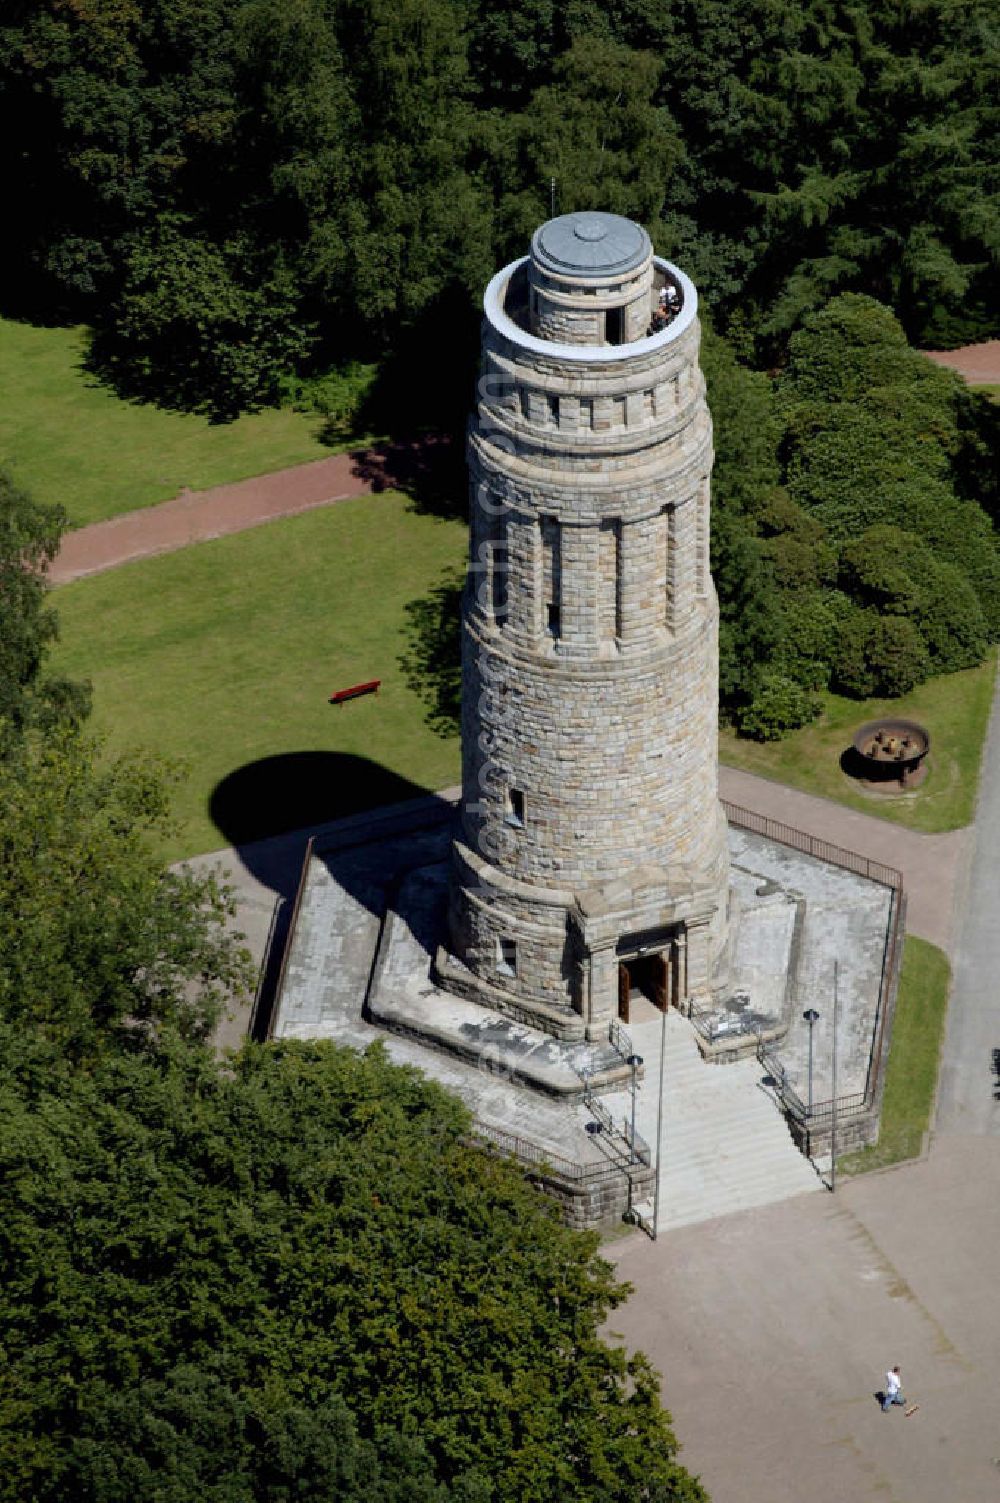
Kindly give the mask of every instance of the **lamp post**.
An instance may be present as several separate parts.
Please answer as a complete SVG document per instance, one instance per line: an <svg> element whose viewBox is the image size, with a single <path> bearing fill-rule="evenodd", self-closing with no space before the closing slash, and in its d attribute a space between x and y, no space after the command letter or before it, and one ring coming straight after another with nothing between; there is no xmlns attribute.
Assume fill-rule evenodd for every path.
<svg viewBox="0 0 1000 1503"><path fill-rule="evenodd" d="M637 1158L635 1145L636 1129L637 1070L643 1063L643 1057L637 1054L633 1054L628 1057L628 1062L632 1070L631 1089L632 1097L631 1120L630 1155L630 1162L634 1164Z"/></svg>
<svg viewBox="0 0 1000 1503"><path fill-rule="evenodd" d="M657 1125L654 1192L654 1209L652 1239L656 1240L658 1233L660 1197L664 1078L667 1007L661 1011L661 1025Z"/></svg>
<svg viewBox="0 0 1000 1503"><path fill-rule="evenodd" d="M808 1073L808 1110L811 1115L813 1104L813 1034L814 1026L820 1016L815 1009L809 1008L803 1012L803 1018L809 1026Z"/></svg>
<svg viewBox="0 0 1000 1503"><path fill-rule="evenodd" d="M834 960L833 975L833 1036L831 1125L831 1166L830 1187L831 1193L835 1193L836 1185L837 1117L837 1041L839 1012L839 969L838 962Z"/></svg>

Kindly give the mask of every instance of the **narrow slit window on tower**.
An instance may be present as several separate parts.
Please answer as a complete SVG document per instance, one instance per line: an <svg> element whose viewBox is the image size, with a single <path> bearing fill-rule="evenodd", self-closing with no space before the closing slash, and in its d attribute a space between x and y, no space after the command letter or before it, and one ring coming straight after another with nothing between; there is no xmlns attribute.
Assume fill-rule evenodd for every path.
<svg viewBox="0 0 1000 1503"><path fill-rule="evenodd" d="M508 610L509 548L508 518L504 513L498 497L492 495L485 520L485 525L488 530L488 600L495 627L502 628L507 618Z"/></svg>
<svg viewBox="0 0 1000 1503"><path fill-rule="evenodd" d="M707 536L708 504L708 481L702 480L695 498L696 512L696 566L697 592L701 597L705 594L707 586L708 562L708 540Z"/></svg>
<svg viewBox="0 0 1000 1503"><path fill-rule="evenodd" d="M515 788L508 788L506 822L511 825L518 827L523 827L525 823L525 797L523 791Z"/></svg>
<svg viewBox="0 0 1000 1503"><path fill-rule="evenodd" d="M517 953L516 942L512 939L505 937L499 937L497 943L497 955L496 968L498 973L515 978L517 974Z"/></svg>
<svg viewBox="0 0 1000 1503"><path fill-rule="evenodd" d="M492 542L490 558L490 583L492 614L496 625L501 628L506 621L508 612L508 555L506 541L497 539Z"/></svg>
<svg viewBox="0 0 1000 1503"><path fill-rule="evenodd" d="M555 518L540 518L541 563L541 596L540 627L554 637L561 635L561 613L560 609L561 587L560 528Z"/></svg>
<svg viewBox="0 0 1000 1503"><path fill-rule="evenodd" d="M623 632L623 597L622 534L621 518L609 518L602 521L599 537L598 616L598 634L601 642L613 642L621 639Z"/></svg>
<svg viewBox="0 0 1000 1503"><path fill-rule="evenodd" d="M620 306L607 310L605 325L607 343L613 345L621 345L624 341L624 308Z"/></svg>

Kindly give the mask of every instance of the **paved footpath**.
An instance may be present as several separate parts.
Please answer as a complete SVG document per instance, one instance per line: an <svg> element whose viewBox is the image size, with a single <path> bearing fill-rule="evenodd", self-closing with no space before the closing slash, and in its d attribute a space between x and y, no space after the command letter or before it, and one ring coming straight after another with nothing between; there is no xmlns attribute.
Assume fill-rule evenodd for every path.
<svg viewBox="0 0 1000 1503"><path fill-rule="evenodd" d="M378 445L368 449L342 453L242 481L197 492L185 491L171 501L120 515L67 533L48 574L54 585L98 573L144 557L180 550L190 544L216 538L343 500L398 487L404 488L432 470L447 451L447 440L433 436L411 442Z"/></svg>
<svg viewBox="0 0 1000 1503"><path fill-rule="evenodd" d="M398 486L402 488L440 454L444 440L433 437L407 443L381 446L341 454L200 492L185 491L171 501L128 513L67 533L48 577L57 584L104 571L141 558L169 552L321 506ZM929 359L958 371L972 382L1000 384L1000 339L945 352L927 352Z"/></svg>
<svg viewBox="0 0 1000 1503"><path fill-rule="evenodd" d="M953 947L955 902L967 864L971 838L969 829L933 835L909 831L882 818L861 813L746 772L724 766L720 768L720 792L725 799L901 871L907 896L907 930L948 951Z"/></svg>
<svg viewBox="0 0 1000 1503"><path fill-rule="evenodd" d="M636 1232L608 1251L636 1292L608 1323L630 1346L644 1350L664 1376L664 1396L683 1444L682 1461L703 1479L714 1503L996 1503L1000 1490L1000 1429L996 1420L1000 1373L1000 1303L995 1294L996 1247L1000 1244L1000 1158L991 1142L980 1139L961 1145L949 1139L916 1165L850 1182L833 1195L815 1194L677 1231L653 1244ZM922 1407L908 1420L899 1409L883 1415L874 1398L888 1366L902 1367L903 1392Z"/></svg>
<svg viewBox="0 0 1000 1503"><path fill-rule="evenodd" d="M936 1125L936 1138L1000 1137L1000 860L1000 679L995 687L991 726L986 745L970 860L961 898L963 921L955 956L953 990L941 1067Z"/></svg>
<svg viewBox="0 0 1000 1503"><path fill-rule="evenodd" d="M1000 340L990 340L948 351L929 351L925 352L932 361L957 371L972 384L1000 384Z"/></svg>
<svg viewBox="0 0 1000 1503"><path fill-rule="evenodd" d="M198 492L186 491L171 501L117 516L67 533L48 577L56 584L104 571L143 557L179 550L193 543L209 540L370 491L372 484L358 477L350 454L342 454L251 479Z"/></svg>

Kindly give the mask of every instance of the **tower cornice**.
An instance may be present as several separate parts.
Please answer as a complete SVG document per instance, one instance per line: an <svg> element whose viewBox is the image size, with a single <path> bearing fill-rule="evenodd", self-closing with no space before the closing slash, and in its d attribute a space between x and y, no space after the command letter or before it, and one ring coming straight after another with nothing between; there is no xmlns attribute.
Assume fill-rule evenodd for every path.
<svg viewBox="0 0 1000 1503"><path fill-rule="evenodd" d="M697 317L698 297L694 284L680 269L664 259L653 255L652 266L676 287L681 303L680 310L666 328L643 338L616 346L562 343L537 337L521 326L507 311L508 291L518 273L526 274L530 258L522 257L510 263L492 278L485 291L483 304L485 320L503 340L525 351L583 369L588 366L616 364L660 351L679 341Z"/></svg>

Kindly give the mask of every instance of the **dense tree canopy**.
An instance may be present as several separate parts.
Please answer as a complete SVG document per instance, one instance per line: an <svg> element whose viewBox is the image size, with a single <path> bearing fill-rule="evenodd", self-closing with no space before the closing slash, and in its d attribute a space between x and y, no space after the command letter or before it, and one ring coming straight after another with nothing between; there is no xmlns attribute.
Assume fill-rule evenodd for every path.
<svg viewBox="0 0 1000 1503"><path fill-rule="evenodd" d="M929 675L974 665L1000 633L1000 555L990 513L997 503L985 456L1000 437L997 409L911 347L892 312L869 297L845 293L806 318L790 342L787 362L775 380L742 367L726 343L707 329L702 358L715 425L717 459L713 480L713 569L720 597L720 686L724 712L748 734L770 738L811 718L820 705L815 691L828 687L859 697L902 694Z"/></svg>
<svg viewBox="0 0 1000 1503"><path fill-rule="evenodd" d="M518 251L549 205L552 179L559 211L600 204L645 221L659 246L683 260L727 329L772 346L839 290L865 291L894 308L910 338L936 343L996 331L1000 232L995 103L999 54L989 0L928 0L919 6L822 0L779 6L757 0L625 0L611 9L583 0L566 7L519 0L499 8L468 0L151 0L141 5L112 0L22 0L0 22L0 127L14 151L7 180L12 270L5 292L23 307L92 320L101 335L95 358L126 387L222 414L274 398L288 370L385 355L408 329L429 328L442 316L467 318L492 266Z"/></svg>
<svg viewBox="0 0 1000 1503"><path fill-rule="evenodd" d="M108 1037L134 1038L137 1030L155 1032L167 1026L190 1038L206 1038L225 1000L248 979L247 963L233 947L226 928L232 909L228 893L215 876L162 870L151 852L151 837L169 825L167 786L159 768L141 755L106 757L80 732L29 736L15 757L0 762L0 1017L37 1029L71 1059L89 1059Z"/></svg>
<svg viewBox="0 0 1000 1503"><path fill-rule="evenodd" d="M390 1066L378 1047L365 1056L324 1044L250 1047L225 1070L205 1048L162 1035L156 1047L105 1049L87 1069L67 1075L52 1063L44 1037L0 1022L0 1238L7 1275L0 1324L5 1360L0 1383L0 1498L128 1503L149 1493L181 1503L198 1496L229 1503L302 1498L332 1503L492 1503L704 1500L703 1492L681 1467L649 1365L601 1342L599 1325L626 1293L597 1252L597 1236L570 1232L515 1167L464 1146L467 1112L419 1074Z"/></svg>
<svg viewBox="0 0 1000 1503"><path fill-rule="evenodd" d="M705 5L700 3L665 8L661 24L677 97L670 102L689 142L701 127L704 141L690 152L684 188L692 219L684 244L703 247L709 276L720 252L737 296L726 300L731 312L740 302L765 333L781 334L840 290L865 290L896 309L909 335L927 344L959 342L995 326L1000 219L998 215L995 92L998 61L995 18L980 0L915 5L832 3L775 6L755 0ZM685 49L693 29L699 62L689 68Z"/></svg>

